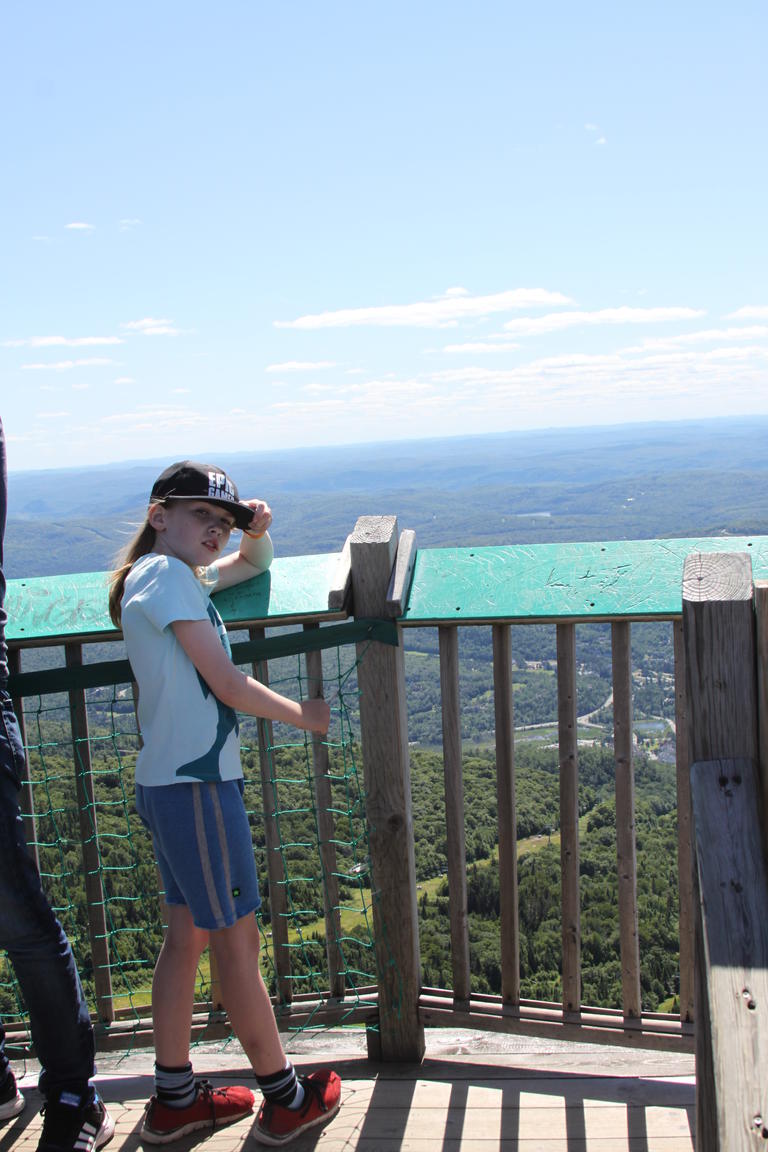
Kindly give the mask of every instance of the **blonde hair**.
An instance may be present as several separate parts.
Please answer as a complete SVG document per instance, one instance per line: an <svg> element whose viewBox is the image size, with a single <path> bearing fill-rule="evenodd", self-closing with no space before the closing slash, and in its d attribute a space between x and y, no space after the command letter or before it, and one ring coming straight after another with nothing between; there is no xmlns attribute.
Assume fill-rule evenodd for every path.
<svg viewBox="0 0 768 1152"><path fill-rule="evenodd" d="M117 629L121 627L121 604L127 575L136 561L154 550L156 541L156 531L148 519L153 506L171 507L175 502L171 497L163 500L154 501L149 508L144 522L129 542L116 558L116 566L110 575L108 603L110 618ZM203 566L194 569L196 577L205 585L214 586L217 580L214 569Z"/></svg>
<svg viewBox="0 0 768 1152"><path fill-rule="evenodd" d="M109 585L109 615L115 627L121 628L121 604L126 578L133 564L141 557L153 551L156 539L156 532L150 523L147 515L145 521L125 547L118 555L115 568L110 576Z"/></svg>

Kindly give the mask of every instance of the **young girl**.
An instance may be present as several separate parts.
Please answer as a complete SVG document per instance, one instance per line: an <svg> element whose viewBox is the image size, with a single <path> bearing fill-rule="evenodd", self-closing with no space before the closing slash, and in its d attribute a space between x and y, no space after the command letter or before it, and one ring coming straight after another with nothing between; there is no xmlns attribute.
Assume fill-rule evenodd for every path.
<svg viewBox="0 0 768 1152"><path fill-rule="evenodd" d="M122 630L139 690L138 714L143 743L136 762L136 807L151 832L165 892L167 932L154 973L152 999L155 1046L155 1092L148 1105L140 1138L151 1143L168 1143L192 1131L235 1121L253 1110L254 1095L245 1087L214 1088L196 1080L188 1057L196 971L200 954L209 943L216 960L223 998L234 1031L250 1061L264 1098L253 1135L264 1144L282 1145L336 1113L340 1102L340 1079L329 1070L298 1078L282 1047L269 996L258 967L259 933L255 913L260 903L251 836L243 800L237 710L324 735L329 723L329 706L321 698L296 704L243 673L231 662L227 634L208 592L234 585L267 569L273 557L270 508L260 500L240 501L234 483L220 468L185 460L167 468L153 486L146 521L127 548L110 582L110 615ZM223 555L232 529L242 529L239 552Z"/></svg>

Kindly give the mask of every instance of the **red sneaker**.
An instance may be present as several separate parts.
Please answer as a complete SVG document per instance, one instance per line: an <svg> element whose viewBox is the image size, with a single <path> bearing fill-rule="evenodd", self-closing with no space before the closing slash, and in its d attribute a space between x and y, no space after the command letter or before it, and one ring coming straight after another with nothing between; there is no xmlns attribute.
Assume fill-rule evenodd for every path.
<svg viewBox="0 0 768 1152"><path fill-rule="evenodd" d="M236 1121L253 1112L254 1096L250 1089L240 1086L214 1088L206 1079L197 1082L197 1095L193 1104L181 1109L170 1108L153 1096L149 1102L140 1135L141 1140L154 1144L169 1143L193 1131L208 1128L213 1129Z"/></svg>
<svg viewBox="0 0 768 1152"><path fill-rule="evenodd" d="M258 1114L257 1123L252 1131L255 1139L264 1144L279 1146L289 1143L309 1129L329 1120L338 1112L340 1106L341 1080L335 1071L323 1070L298 1078L306 1093L302 1105L295 1110L263 1101Z"/></svg>

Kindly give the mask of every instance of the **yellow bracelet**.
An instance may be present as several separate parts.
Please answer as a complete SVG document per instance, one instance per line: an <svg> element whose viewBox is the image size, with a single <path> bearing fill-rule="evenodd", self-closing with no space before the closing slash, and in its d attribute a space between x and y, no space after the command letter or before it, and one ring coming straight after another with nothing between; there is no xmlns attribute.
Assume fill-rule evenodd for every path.
<svg viewBox="0 0 768 1152"><path fill-rule="evenodd" d="M247 529L242 529L243 535L255 540L263 538L266 534L266 530L257 533L249 532Z"/></svg>

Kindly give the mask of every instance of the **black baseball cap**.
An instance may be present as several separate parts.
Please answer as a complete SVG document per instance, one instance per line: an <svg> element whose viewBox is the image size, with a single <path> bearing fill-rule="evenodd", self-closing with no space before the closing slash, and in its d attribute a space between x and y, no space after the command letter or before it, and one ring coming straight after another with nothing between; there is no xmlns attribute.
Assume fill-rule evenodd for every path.
<svg viewBox="0 0 768 1152"><path fill-rule="evenodd" d="M150 503L170 499L202 500L225 508L233 515L237 529L247 528L253 517L253 509L240 501L237 488L233 480L220 468L213 465L186 460L174 463L164 470L154 483L151 493Z"/></svg>

